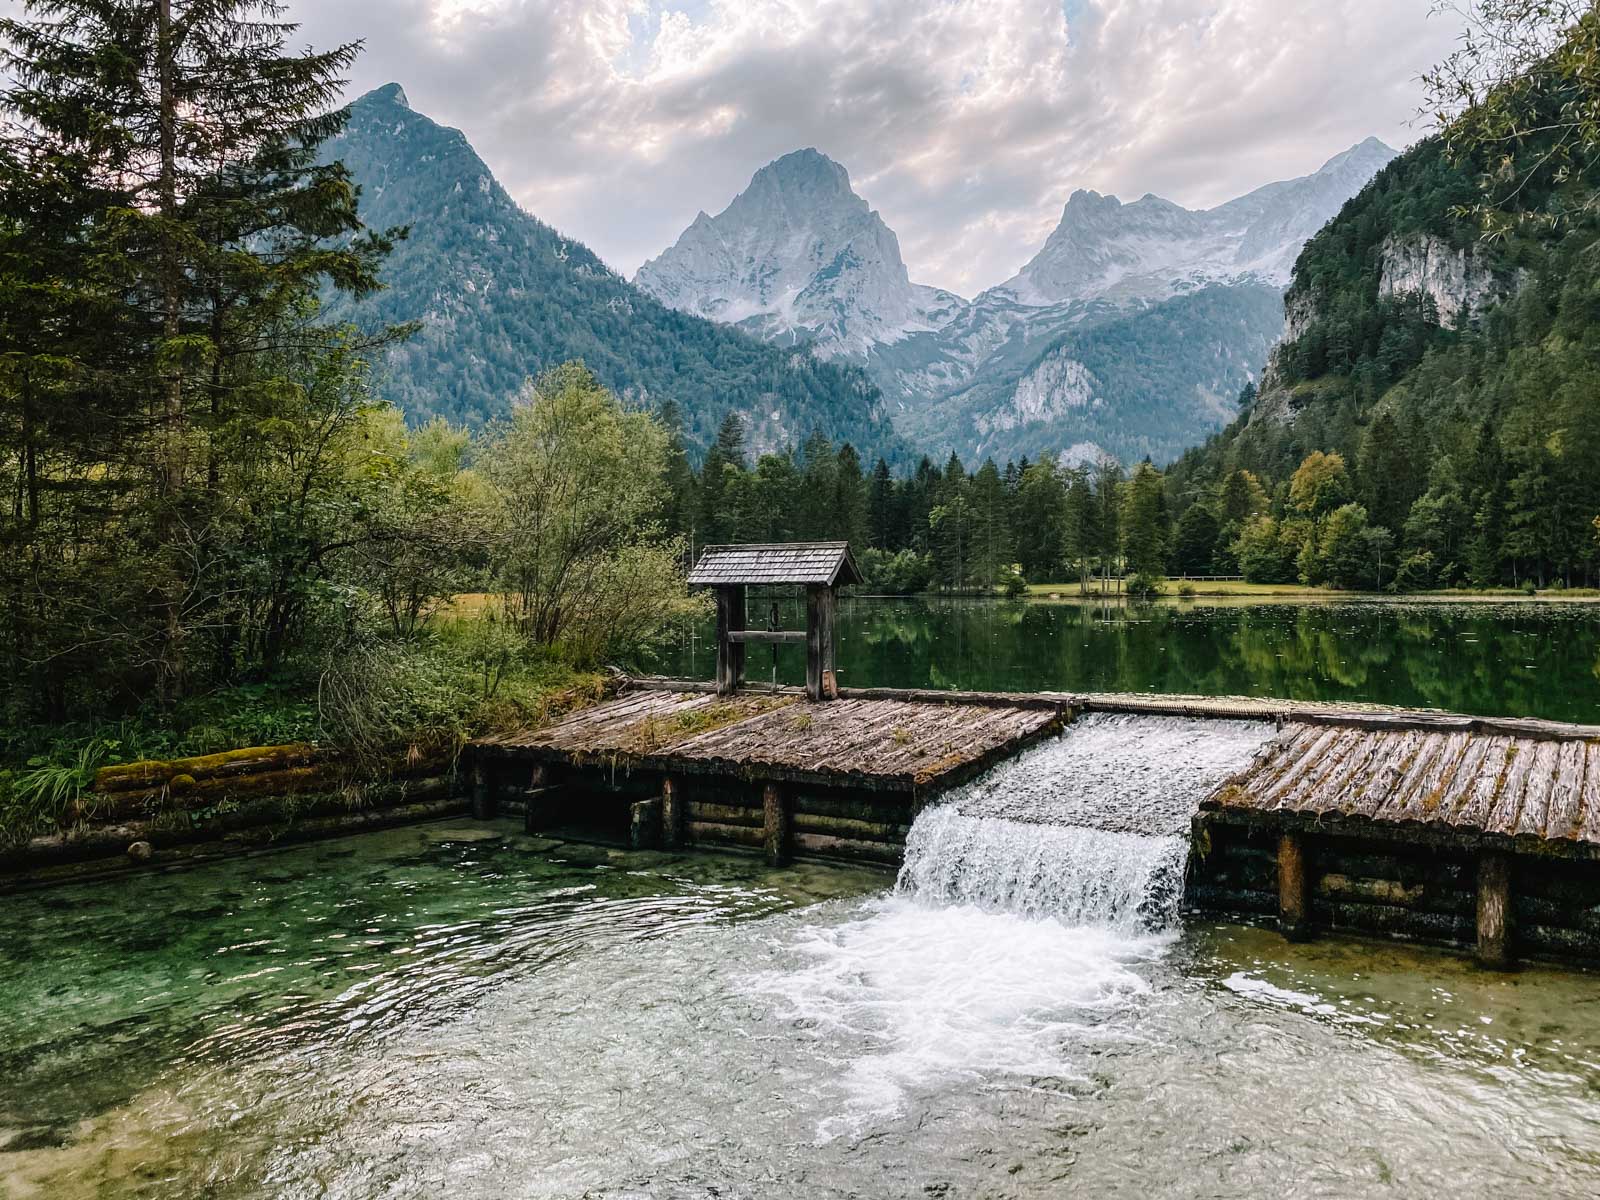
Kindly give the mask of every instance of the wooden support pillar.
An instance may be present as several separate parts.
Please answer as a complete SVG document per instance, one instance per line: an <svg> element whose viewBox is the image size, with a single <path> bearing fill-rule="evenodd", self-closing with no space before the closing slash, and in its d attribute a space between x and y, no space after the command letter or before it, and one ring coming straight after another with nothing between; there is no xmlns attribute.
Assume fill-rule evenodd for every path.
<svg viewBox="0 0 1600 1200"><path fill-rule="evenodd" d="M737 691L743 677L745 653L745 644L733 640L730 634L745 630L745 588L741 585L725 585L717 587L715 592L717 636L716 686L719 694L730 695Z"/></svg>
<svg viewBox="0 0 1600 1200"><path fill-rule="evenodd" d="M1305 941L1311 936L1309 907L1310 877L1303 837L1299 833L1285 833L1280 834L1277 858L1279 890L1279 928L1289 941Z"/></svg>
<svg viewBox="0 0 1600 1200"><path fill-rule="evenodd" d="M1508 854L1498 851L1484 851L1479 858L1477 876L1477 940L1476 957L1479 964L1490 969L1506 969L1511 963L1510 908L1510 862Z"/></svg>
<svg viewBox="0 0 1600 1200"><path fill-rule="evenodd" d="M791 819L788 805L776 784L769 782L763 788L764 846L767 863L771 866L782 866L788 862L790 851L790 831Z"/></svg>
<svg viewBox="0 0 1600 1200"><path fill-rule="evenodd" d="M529 775L529 785L524 794L524 831L529 834L538 832L548 825L546 818L549 806L548 802L557 789L551 786L553 778L553 770L545 764L534 764Z"/></svg>
<svg viewBox="0 0 1600 1200"><path fill-rule="evenodd" d="M806 692L810 701L834 700L838 693L836 674L836 625L835 621L836 595L833 588L823 585L809 585L807 589L807 669Z"/></svg>
<svg viewBox="0 0 1600 1200"><path fill-rule="evenodd" d="M475 756L472 773L471 812L474 819L485 820L493 818L497 812L497 773L492 763L486 761L480 756Z"/></svg>
<svg viewBox="0 0 1600 1200"><path fill-rule="evenodd" d="M667 776L662 783L662 815L661 844L667 848L683 845L686 829L686 804L679 781Z"/></svg>
<svg viewBox="0 0 1600 1200"><path fill-rule="evenodd" d="M630 821L629 844L632 849L648 849L658 847L662 841L664 799L657 797L635 802L630 806Z"/></svg>

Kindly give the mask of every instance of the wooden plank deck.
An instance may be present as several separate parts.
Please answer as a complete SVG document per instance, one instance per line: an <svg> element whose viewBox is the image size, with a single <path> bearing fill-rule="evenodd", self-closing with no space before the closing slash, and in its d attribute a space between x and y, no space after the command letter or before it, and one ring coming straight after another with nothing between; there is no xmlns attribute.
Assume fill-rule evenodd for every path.
<svg viewBox="0 0 1600 1200"><path fill-rule="evenodd" d="M1600 858L1600 726L1255 698L1077 693L1018 694L846 688L834 702L810 703L798 689L753 687L733 697L717 696L708 684L652 679L627 681L619 695L546 728L480 739L469 750L485 758L809 783L927 796L964 779L1088 712L1272 720L1281 731L1258 759L1200 803L1201 816L1284 829L1380 828L1385 833L1442 835L1456 842L1505 838Z"/></svg>
<svg viewBox="0 0 1600 1200"><path fill-rule="evenodd" d="M471 744L472 752L485 758L731 776L753 780L780 780L923 794L943 787L1062 727L1067 715L1060 706L1018 697L1015 703L973 703L941 697L916 700L851 697L815 704L793 691L749 692L726 698L701 690L638 688L579 712L547 728L479 739Z"/></svg>
<svg viewBox="0 0 1600 1200"><path fill-rule="evenodd" d="M1296 829L1353 830L1364 827L1392 834L1444 834L1458 841L1491 839L1532 843L1585 855L1600 854L1600 745L1590 727L1553 727L1531 737L1470 728L1354 728L1291 722L1251 765L1224 783L1201 804L1201 812Z"/></svg>

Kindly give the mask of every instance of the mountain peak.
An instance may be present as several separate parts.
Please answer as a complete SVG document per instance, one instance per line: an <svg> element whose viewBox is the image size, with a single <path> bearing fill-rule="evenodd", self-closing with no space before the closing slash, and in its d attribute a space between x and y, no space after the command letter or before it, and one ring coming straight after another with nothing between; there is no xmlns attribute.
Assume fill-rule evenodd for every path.
<svg viewBox="0 0 1600 1200"><path fill-rule="evenodd" d="M813 201L830 196L842 199L858 200L851 187L847 170L840 164L813 147L805 147L782 156L756 171L745 194L771 186L782 192L795 192L803 194Z"/></svg>
<svg viewBox="0 0 1600 1200"><path fill-rule="evenodd" d="M355 101L356 105L390 104L410 111L411 107L405 92L399 83L391 82L366 93Z"/></svg>
<svg viewBox="0 0 1600 1200"><path fill-rule="evenodd" d="M822 354L866 355L874 346L932 329L952 313L951 297L910 283L895 234L851 187L847 169L812 146L785 154L755 172L748 186L716 217L697 216L674 245L640 267L633 282L672 308L740 326L767 339L810 342Z"/></svg>
<svg viewBox="0 0 1600 1200"><path fill-rule="evenodd" d="M1396 157L1398 152L1375 136L1369 136L1358 143L1331 157L1314 174L1319 176L1338 172L1348 167L1368 170L1371 174Z"/></svg>

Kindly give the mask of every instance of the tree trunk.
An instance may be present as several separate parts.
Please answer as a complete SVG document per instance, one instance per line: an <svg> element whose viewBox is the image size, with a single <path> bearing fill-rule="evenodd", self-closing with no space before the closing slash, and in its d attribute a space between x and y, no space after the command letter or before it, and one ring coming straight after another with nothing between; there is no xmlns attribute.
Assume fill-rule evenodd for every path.
<svg viewBox="0 0 1600 1200"><path fill-rule="evenodd" d="M181 332L181 269L174 227L178 216L175 73L175 43L170 0L158 0L159 144L159 193L163 334L168 350ZM165 384L161 441L157 471L161 540L170 544L177 527L175 507L183 478L183 400L181 367L170 366ZM170 700L177 692L183 671L181 657L181 603L175 591L163 597L164 642L160 657L158 687L162 700ZM176 590L176 581L168 580L168 586Z"/></svg>

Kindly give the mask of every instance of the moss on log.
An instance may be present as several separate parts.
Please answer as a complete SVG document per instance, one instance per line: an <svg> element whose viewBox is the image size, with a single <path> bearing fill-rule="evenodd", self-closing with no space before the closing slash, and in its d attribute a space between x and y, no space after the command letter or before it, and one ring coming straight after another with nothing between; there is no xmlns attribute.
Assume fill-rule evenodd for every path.
<svg viewBox="0 0 1600 1200"><path fill-rule="evenodd" d="M181 775L188 775L196 781L311 764L319 753L314 747L304 744L288 744L273 746L251 747L167 761L151 760L102 767L95 774L93 789L98 794L149 789L166 783Z"/></svg>

